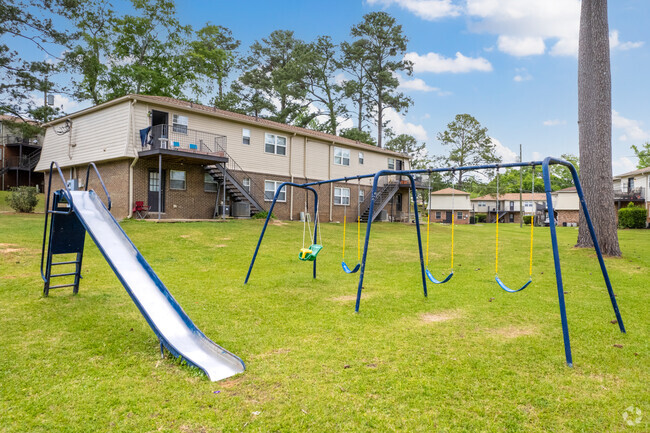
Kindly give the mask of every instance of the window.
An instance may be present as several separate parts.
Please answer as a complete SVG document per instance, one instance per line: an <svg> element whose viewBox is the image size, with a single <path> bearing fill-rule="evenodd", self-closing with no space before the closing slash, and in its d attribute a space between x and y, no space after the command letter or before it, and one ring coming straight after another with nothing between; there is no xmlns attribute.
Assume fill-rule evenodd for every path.
<svg viewBox="0 0 650 433"><path fill-rule="evenodd" d="M388 158L388 169L395 169L395 159L393 158Z"/></svg>
<svg viewBox="0 0 650 433"><path fill-rule="evenodd" d="M337 147L335 147L334 150L334 164L337 165L349 166L350 164L350 153L349 149L345 149Z"/></svg>
<svg viewBox="0 0 650 433"><path fill-rule="evenodd" d="M435 219L441 219L441 211L436 211L435 214Z"/></svg>
<svg viewBox="0 0 650 433"><path fill-rule="evenodd" d="M478 206L481 207L485 207L486 205L486 203L484 202L478 202Z"/></svg>
<svg viewBox="0 0 650 433"><path fill-rule="evenodd" d="M265 201L272 201L275 195L278 186L283 182L279 181L271 181L265 180L265 190L264 197ZM278 196L277 201L282 202L286 202L286 188L283 188L282 192Z"/></svg>
<svg viewBox="0 0 650 433"><path fill-rule="evenodd" d="M359 151L358 156L359 165L363 165L364 163L364 153Z"/></svg>
<svg viewBox="0 0 650 433"><path fill-rule="evenodd" d="M514 222L514 215L515 214L511 213L509 215L509 222L512 222L510 223Z"/></svg>
<svg viewBox="0 0 650 433"><path fill-rule="evenodd" d="M204 191L207 192L216 192L218 189L218 184L211 174L207 173L204 173Z"/></svg>
<svg viewBox="0 0 650 433"><path fill-rule="evenodd" d="M359 202L364 202L365 198L365 191L363 189L359 189Z"/></svg>
<svg viewBox="0 0 650 433"><path fill-rule="evenodd" d="M245 145L250 145L250 130L245 128L243 128L242 131L242 143Z"/></svg>
<svg viewBox="0 0 650 433"><path fill-rule="evenodd" d="M245 190L250 193L251 178L245 178L242 180L242 184Z"/></svg>
<svg viewBox="0 0 650 433"><path fill-rule="evenodd" d="M172 117L172 128L173 132L181 133L182 134L187 134L188 126L188 118L189 117L176 114L175 113Z"/></svg>
<svg viewBox="0 0 650 433"><path fill-rule="evenodd" d="M334 190L334 204L337 205L346 205L346 206L350 204L350 188L335 187Z"/></svg>
<svg viewBox="0 0 650 433"><path fill-rule="evenodd" d="M278 136L273 134L265 133L265 153L271 153L281 155L286 155L286 137Z"/></svg>
<svg viewBox="0 0 650 433"><path fill-rule="evenodd" d="M170 170L170 189L179 190L186 190L186 171Z"/></svg>
<svg viewBox="0 0 650 433"><path fill-rule="evenodd" d="M462 211L458 211L457 214L456 218L457 220L461 220L463 219L463 215Z"/></svg>

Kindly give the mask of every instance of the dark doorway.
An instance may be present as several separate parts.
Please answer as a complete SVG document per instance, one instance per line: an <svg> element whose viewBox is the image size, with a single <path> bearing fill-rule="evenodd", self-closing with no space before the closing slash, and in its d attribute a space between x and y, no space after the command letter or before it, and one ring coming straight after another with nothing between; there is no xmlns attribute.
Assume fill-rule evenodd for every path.
<svg viewBox="0 0 650 433"><path fill-rule="evenodd" d="M398 194L394 197L396 197L396 204L395 202L396 211L402 211L402 194Z"/></svg>
<svg viewBox="0 0 650 433"><path fill-rule="evenodd" d="M162 169L162 182L159 176L158 170L153 170L149 170L148 177L148 204L150 207L150 212L158 212L159 208L158 204L159 196L159 190L161 193L161 200L162 204L160 208L160 212L165 212L165 185L166 171Z"/></svg>
<svg viewBox="0 0 650 433"><path fill-rule="evenodd" d="M151 120L152 128L152 148L161 148L161 142L164 149L166 146L168 135L168 118L169 116L167 112L152 110Z"/></svg>
<svg viewBox="0 0 650 433"><path fill-rule="evenodd" d="M514 211L514 201L510 201L509 204L510 207L510 211Z"/></svg>
<svg viewBox="0 0 650 433"><path fill-rule="evenodd" d="M403 161L401 160L397 160L396 163L396 170L403 170Z"/></svg>
<svg viewBox="0 0 650 433"><path fill-rule="evenodd" d="M447 223L451 223L452 221L452 212L450 211L446 211L445 215L445 219L444 222Z"/></svg>
<svg viewBox="0 0 650 433"><path fill-rule="evenodd" d="M510 213L509 216L509 222L512 223L514 222L514 215L515 217L514 213Z"/></svg>

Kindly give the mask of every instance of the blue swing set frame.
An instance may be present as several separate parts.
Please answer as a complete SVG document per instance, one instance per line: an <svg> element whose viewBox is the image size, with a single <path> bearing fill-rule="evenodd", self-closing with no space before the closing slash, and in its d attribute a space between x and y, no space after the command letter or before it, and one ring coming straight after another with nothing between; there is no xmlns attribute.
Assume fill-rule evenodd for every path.
<svg viewBox="0 0 650 433"><path fill-rule="evenodd" d="M563 335L566 363L570 368L573 364L564 294L564 290L552 198L551 193L550 165L563 165L570 170L594 246L604 280L621 334L626 332L604 260L589 213L576 169L570 162L558 158L548 157L541 161L491 164L472 166L406 170L384 170L371 174L361 175L300 184L292 182L284 182L277 189L261 233L246 276L245 284L248 283L256 258L272 212L280 192L286 185L309 190L313 192L315 197L315 209L317 209L318 195L313 186L358 179L373 178L369 215L373 215L378 182L382 176L398 175L407 177L410 181L412 197L415 207L415 223L418 243L422 284L424 296L427 297L427 274L431 273L425 268L418 211L414 174L430 174L436 172L463 171L519 167L531 167L542 166L545 194L546 194L557 290ZM355 312L359 312L363 284L366 268L367 256L372 224L373 219L369 218L366 227L364 245L359 275L355 308ZM527 287L532 281L530 280L522 287L517 290L509 289L496 276L496 281L502 289L511 293L520 291ZM316 260L313 264L313 278L316 278ZM451 273L446 279L439 282L447 282L451 277ZM315 223L314 236L317 228Z"/></svg>

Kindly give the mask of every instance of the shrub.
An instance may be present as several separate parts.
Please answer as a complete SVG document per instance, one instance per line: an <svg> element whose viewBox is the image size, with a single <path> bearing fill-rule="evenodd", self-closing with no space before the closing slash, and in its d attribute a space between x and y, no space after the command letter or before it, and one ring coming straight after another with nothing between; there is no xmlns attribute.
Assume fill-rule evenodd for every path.
<svg viewBox="0 0 650 433"><path fill-rule="evenodd" d="M17 212L29 213L33 211L38 202L37 191L35 187L22 186L11 188L11 194L5 199L8 205Z"/></svg>
<svg viewBox="0 0 650 433"><path fill-rule="evenodd" d="M254 219L266 219L268 215L268 211L265 210L254 214L251 218ZM272 214L271 213L271 218L275 218L276 217Z"/></svg>
<svg viewBox="0 0 650 433"><path fill-rule="evenodd" d="M476 213L475 216L475 221L478 223L485 223L487 220L487 214L483 213Z"/></svg>
<svg viewBox="0 0 650 433"><path fill-rule="evenodd" d="M524 215L523 220L524 224L528 225L531 224L532 215Z"/></svg>
<svg viewBox="0 0 650 433"><path fill-rule="evenodd" d="M646 224L647 214L646 208L634 206L630 203L626 208L623 208L618 211L618 223L620 228L645 228Z"/></svg>

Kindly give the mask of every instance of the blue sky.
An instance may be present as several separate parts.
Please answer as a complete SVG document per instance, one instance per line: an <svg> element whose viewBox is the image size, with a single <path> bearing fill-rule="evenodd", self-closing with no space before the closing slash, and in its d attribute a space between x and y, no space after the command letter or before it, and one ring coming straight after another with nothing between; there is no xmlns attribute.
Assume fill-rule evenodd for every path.
<svg viewBox="0 0 650 433"><path fill-rule="evenodd" d="M244 48L276 29L293 30L298 38L311 41L320 35L329 35L337 42L349 39L349 29L371 11L384 10L397 18L409 40L407 57L415 63L415 74L410 77L403 77L402 90L414 99L414 105L405 116L391 115L391 126L399 133L409 133L426 142L430 153L441 154L445 151L435 138L458 113L469 113L480 121L499 144L499 151L505 160L513 160L521 142L524 150L524 160L565 153L578 154L577 100L577 42L579 23L580 1L574 0L332 0L326 2L306 1L195 1L177 2L180 21L198 28L208 21L231 29ZM618 0L609 2L609 14L613 100L613 169L615 174L634 169L637 164L629 145L650 141L650 87L646 84L650 63L649 39L650 3L646 0ZM84 107L58 97L69 112Z"/></svg>

